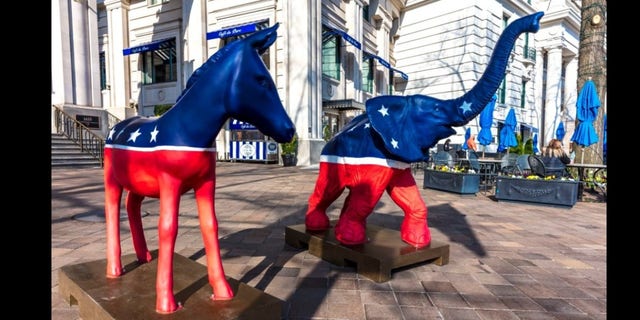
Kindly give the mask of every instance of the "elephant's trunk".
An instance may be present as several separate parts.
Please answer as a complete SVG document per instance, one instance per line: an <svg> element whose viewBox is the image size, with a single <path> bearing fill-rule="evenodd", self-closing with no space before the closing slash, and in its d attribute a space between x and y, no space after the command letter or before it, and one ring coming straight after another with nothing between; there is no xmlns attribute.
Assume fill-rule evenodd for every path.
<svg viewBox="0 0 640 320"><path fill-rule="evenodd" d="M537 32L540 27L540 20L544 14L543 12L539 12L520 18L508 25L501 35L495 47L486 69L484 73L473 88L461 97L446 101L451 103L451 107L455 108L453 126L460 126L466 124L480 113L495 93L504 77L510 54L513 47L519 35L525 32Z"/></svg>

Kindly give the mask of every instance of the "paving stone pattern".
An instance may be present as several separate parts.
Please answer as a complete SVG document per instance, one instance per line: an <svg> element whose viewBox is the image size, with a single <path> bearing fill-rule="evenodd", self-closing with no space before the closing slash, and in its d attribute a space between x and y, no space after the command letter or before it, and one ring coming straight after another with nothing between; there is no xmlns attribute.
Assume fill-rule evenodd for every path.
<svg viewBox="0 0 640 320"><path fill-rule="evenodd" d="M357 274L355 266L335 266L302 250L288 246L284 240L285 227L303 223L308 200L317 176L317 167L284 167L277 165L219 162L217 168L216 208L224 267L226 275L283 300L282 319L571 319L607 319L606 202L580 201L570 209L541 205L496 201L490 193L471 196L426 189L420 189L428 208L428 221L433 238L450 244L450 263L440 266L427 262L393 270L390 281L378 283ZM69 305L58 292L58 269L62 266L106 258L105 231L103 222L104 192L101 168L53 168L52 172L51 311L53 320L81 319L76 305ZM206 264L193 192L187 192L181 200L176 252L202 264ZM399 231L403 215L399 207L385 194L367 222ZM149 198L143 202L145 236L151 250L157 249L158 200ZM122 254L134 253L127 222L122 220ZM337 220L346 192L329 209L329 218ZM422 186L422 170L415 171L417 185ZM97 216L95 221L75 218Z"/></svg>

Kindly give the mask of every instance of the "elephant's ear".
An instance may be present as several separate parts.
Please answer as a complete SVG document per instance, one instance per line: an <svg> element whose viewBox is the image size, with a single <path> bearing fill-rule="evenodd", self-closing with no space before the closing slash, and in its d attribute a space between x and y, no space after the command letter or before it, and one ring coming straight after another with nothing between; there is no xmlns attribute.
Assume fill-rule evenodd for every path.
<svg viewBox="0 0 640 320"><path fill-rule="evenodd" d="M413 162L422 161L425 156L421 149L416 125L421 122L421 119L415 119L416 114L415 107L408 104L406 97L396 96L382 96L367 100L366 109L371 125L381 138L387 151L406 162Z"/></svg>

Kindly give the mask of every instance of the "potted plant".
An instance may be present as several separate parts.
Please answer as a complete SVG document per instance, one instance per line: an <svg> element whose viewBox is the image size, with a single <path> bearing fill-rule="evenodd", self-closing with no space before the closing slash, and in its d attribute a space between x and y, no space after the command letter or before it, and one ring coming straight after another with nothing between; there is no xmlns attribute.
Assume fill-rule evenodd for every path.
<svg viewBox="0 0 640 320"><path fill-rule="evenodd" d="M495 196L497 200L520 201L531 203L535 203L571 207L575 204L578 198L578 188L580 182L569 178L550 176L545 178L541 178L533 174L525 176L498 176L496 182Z"/></svg>
<svg viewBox="0 0 640 320"><path fill-rule="evenodd" d="M283 166L295 166L297 163L297 156L298 142L297 133L290 142L285 143L281 143L281 155Z"/></svg>
<svg viewBox="0 0 640 320"><path fill-rule="evenodd" d="M423 188L427 188L440 190L463 194L471 194L475 195L479 190L480 174L476 173L473 169L464 167L456 166L452 167L445 165L433 165L432 168L425 168L424 173Z"/></svg>

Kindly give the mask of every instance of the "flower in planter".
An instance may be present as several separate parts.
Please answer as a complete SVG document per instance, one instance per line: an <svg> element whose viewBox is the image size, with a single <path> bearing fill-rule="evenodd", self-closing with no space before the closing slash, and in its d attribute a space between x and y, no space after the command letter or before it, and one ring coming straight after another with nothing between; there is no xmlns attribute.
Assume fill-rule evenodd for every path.
<svg viewBox="0 0 640 320"><path fill-rule="evenodd" d="M564 177L559 177L559 178L554 175L550 175L543 178L542 178L537 175L533 174L530 174L522 176L516 175L509 175L510 178L522 178L530 180L544 180L551 181L549 180L569 181L576 181L572 178Z"/></svg>
<svg viewBox="0 0 640 320"><path fill-rule="evenodd" d="M431 167L432 170L448 172L457 173L468 173L472 174L476 173L474 169L465 167L457 166L452 167L445 165L436 165Z"/></svg>

